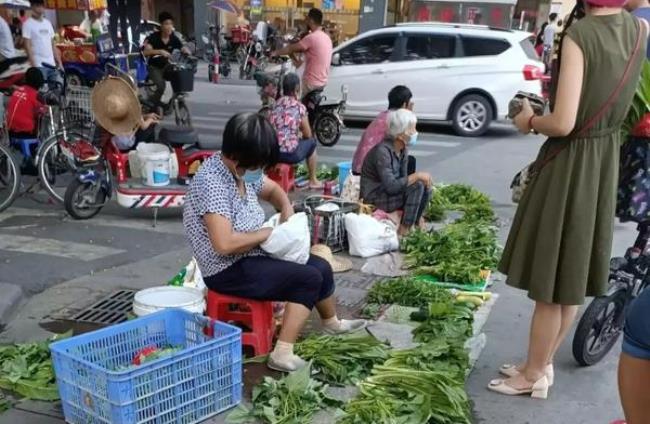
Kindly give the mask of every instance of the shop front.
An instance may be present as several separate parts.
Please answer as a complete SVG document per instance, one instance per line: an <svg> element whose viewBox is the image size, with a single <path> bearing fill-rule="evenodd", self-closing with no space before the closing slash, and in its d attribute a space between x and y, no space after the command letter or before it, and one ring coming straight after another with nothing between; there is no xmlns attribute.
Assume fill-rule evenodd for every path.
<svg viewBox="0 0 650 424"><path fill-rule="evenodd" d="M413 0L408 7L408 11L409 21L418 22L427 22L431 21L447 23L453 23L483 25L502 28L511 28L513 20L513 16L516 0L459 1L453 0Z"/></svg>

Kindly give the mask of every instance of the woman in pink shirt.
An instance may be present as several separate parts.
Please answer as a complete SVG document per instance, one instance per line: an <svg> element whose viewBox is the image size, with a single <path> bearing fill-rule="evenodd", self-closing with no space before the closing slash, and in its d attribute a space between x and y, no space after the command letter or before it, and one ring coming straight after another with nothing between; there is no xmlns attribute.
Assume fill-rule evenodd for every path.
<svg viewBox="0 0 650 424"><path fill-rule="evenodd" d="M399 85L391 89L388 95L388 101L389 103L388 110L380 113L365 130L354 154L352 168L353 174L360 175L364 160L368 152L374 147L384 140L387 130L387 117L389 112L403 108L413 111L412 93L408 87ZM409 175L415 171L415 158L409 156L408 171Z"/></svg>

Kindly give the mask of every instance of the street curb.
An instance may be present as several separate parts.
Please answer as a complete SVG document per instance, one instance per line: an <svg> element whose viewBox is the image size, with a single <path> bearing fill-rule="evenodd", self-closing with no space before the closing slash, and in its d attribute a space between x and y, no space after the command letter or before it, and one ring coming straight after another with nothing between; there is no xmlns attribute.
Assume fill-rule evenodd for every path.
<svg viewBox="0 0 650 424"><path fill-rule="evenodd" d="M12 284L0 282L0 329L7 324L19 305L25 298L23 291L19 286Z"/></svg>

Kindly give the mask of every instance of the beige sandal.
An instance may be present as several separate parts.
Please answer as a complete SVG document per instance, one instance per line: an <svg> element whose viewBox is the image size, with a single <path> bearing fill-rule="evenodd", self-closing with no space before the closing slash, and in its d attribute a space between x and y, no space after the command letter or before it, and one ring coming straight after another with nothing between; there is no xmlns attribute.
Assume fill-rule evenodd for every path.
<svg viewBox="0 0 650 424"><path fill-rule="evenodd" d="M506 380L501 379L493 380L489 383L488 388L490 390L502 394L510 396L529 395L533 398L542 399L546 399L548 395L549 385L547 377L544 376L534 383L531 388L521 389L516 389L506 384Z"/></svg>
<svg viewBox="0 0 650 424"><path fill-rule="evenodd" d="M509 377L514 377L520 374L520 371L517 369L517 365L509 364L505 364L500 367L499 372L503 375ZM554 369L553 364L548 364L545 369L545 373L547 377L549 385L551 387L554 383Z"/></svg>

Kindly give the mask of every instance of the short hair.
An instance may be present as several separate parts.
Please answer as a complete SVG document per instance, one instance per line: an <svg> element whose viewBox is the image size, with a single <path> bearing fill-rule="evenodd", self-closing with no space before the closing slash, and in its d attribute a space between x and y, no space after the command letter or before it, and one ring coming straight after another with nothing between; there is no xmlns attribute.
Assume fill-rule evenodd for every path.
<svg viewBox="0 0 650 424"><path fill-rule="evenodd" d="M30 0L30 6L32 7L39 6L43 6L45 5L45 1L43 0Z"/></svg>
<svg viewBox="0 0 650 424"><path fill-rule="evenodd" d="M25 16L26 12L24 9L20 9L19 11L19 15L21 16Z"/></svg>
<svg viewBox="0 0 650 424"><path fill-rule="evenodd" d="M12 25L17 26L19 26L21 24L21 20L17 17L13 17L15 18L12 18Z"/></svg>
<svg viewBox="0 0 650 424"><path fill-rule="evenodd" d="M549 19L552 23L553 22L558 18L558 14L556 13L552 13L549 15Z"/></svg>
<svg viewBox="0 0 650 424"><path fill-rule="evenodd" d="M417 118L415 114L409 110L405 109L398 109L393 111L389 112L388 117L388 134L393 137L395 137L406 132L409 128L417 123Z"/></svg>
<svg viewBox="0 0 650 424"><path fill-rule="evenodd" d="M160 13L158 17L159 24L162 25L165 21L169 20L174 21L174 19L171 13L164 11Z"/></svg>
<svg viewBox="0 0 650 424"><path fill-rule="evenodd" d="M300 87L300 79L297 74L293 73L288 73L290 74L285 75L282 83L283 94L286 96L295 94Z"/></svg>
<svg viewBox="0 0 650 424"><path fill-rule="evenodd" d="M44 79L43 74L38 68L34 67L30 67L26 72L25 77L25 81L26 85L38 90L44 85Z"/></svg>
<svg viewBox="0 0 650 424"><path fill-rule="evenodd" d="M322 25L323 19L323 12L319 9L315 8L311 8L308 13L307 17L313 21L316 25Z"/></svg>
<svg viewBox="0 0 650 424"><path fill-rule="evenodd" d="M279 145L276 132L271 123L264 116L254 113L238 113L229 119L224 128L222 144L222 152L225 157L237 161L239 166L247 169L254 168L265 168L277 164L279 153Z"/></svg>
<svg viewBox="0 0 650 424"><path fill-rule="evenodd" d="M404 104L408 104L412 98L412 93L409 88L403 85L399 85L394 87L389 91L388 96L388 100L389 104L388 109L390 110L394 110L402 108Z"/></svg>

